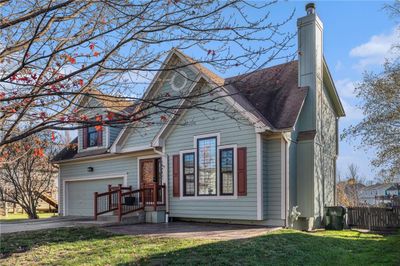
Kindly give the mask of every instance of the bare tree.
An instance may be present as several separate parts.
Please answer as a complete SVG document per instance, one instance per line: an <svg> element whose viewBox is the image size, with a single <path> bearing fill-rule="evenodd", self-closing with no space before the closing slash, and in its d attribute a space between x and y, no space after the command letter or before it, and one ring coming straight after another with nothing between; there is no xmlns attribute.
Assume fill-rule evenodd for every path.
<svg viewBox="0 0 400 266"><path fill-rule="evenodd" d="M63 0L21 0L17 1L0 1L1 10L0 17L0 102L1 106L0 121L0 150L6 145L45 130L71 130L89 126L115 125L128 124L133 127L143 127L147 117L153 114L169 113L178 108L177 98L183 99L189 95L172 96L168 95L143 98L143 88L148 85L155 72L161 69L172 72L197 62L204 63L222 72L234 68L241 68L244 72L262 67L274 60L283 58L282 52L291 48L290 43L294 35L282 32L282 27L292 18L293 12L289 12L286 19L276 22L271 21L270 13L276 1L264 2L192 0L149 0L143 1L97 0L85 1ZM115 97L111 102L116 104L122 101L132 101L135 107L128 114L91 121L77 112L71 111L80 108L79 101L81 96L97 98L99 94L93 93L92 88ZM196 58L183 65L164 66L161 61L172 47L197 54ZM200 98L213 94L208 92L189 96ZM197 100L195 105L183 108L200 108L201 101ZM253 17L251 12L257 12L260 16ZM214 89L222 85L216 82Z"/></svg>
<svg viewBox="0 0 400 266"><path fill-rule="evenodd" d="M358 206L359 204L359 198L361 189L364 187L363 183L363 179L360 175L358 166L352 163L348 166L347 177L346 175L347 181L345 182L347 182L345 190L348 200L349 207L350 206Z"/></svg>
<svg viewBox="0 0 400 266"><path fill-rule="evenodd" d="M363 80L355 89L356 95L361 101L361 108L365 116L361 122L344 130L342 138L361 137L361 143L360 148L370 147L377 150L376 157L372 162L374 166L382 169L381 174L384 180L389 181L400 174L400 66L399 47L400 41L392 47L393 57L384 64L382 73L365 73ZM393 5L387 5L385 9L389 10L394 17L400 18L400 2L396 1Z"/></svg>
<svg viewBox="0 0 400 266"><path fill-rule="evenodd" d="M54 143L43 133L38 136L31 136L7 146L3 151L6 162L1 163L0 174L0 197L1 201L20 205L28 215L30 219L37 219L38 217L36 210L40 197L52 189L57 171L51 163L50 158L54 155L56 151Z"/></svg>

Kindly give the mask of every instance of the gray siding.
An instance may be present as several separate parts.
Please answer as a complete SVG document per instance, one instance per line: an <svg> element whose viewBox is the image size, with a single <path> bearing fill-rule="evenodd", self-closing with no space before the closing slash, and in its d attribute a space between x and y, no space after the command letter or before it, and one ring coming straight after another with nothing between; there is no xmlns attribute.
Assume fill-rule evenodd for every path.
<svg viewBox="0 0 400 266"><path fill-rule="evenodd" d="M331 206L335 204L335 175L337 148L337 131L336 116L333 107L326 90L324 86L323 94L322 109L322 135L323 151L322 164L323 180L323 184L324 206Z"/></svg>
<svg viewBox="0 0 400 266"><path fill-rule="evenodd" d="M127 139L122 149L126 149L135 147L146 146L150 146L151 142L164 124L164 123L160 118L163 111L155 108L153 108L148 112L156 114L150 116L140 123L137 128L133 130L133 131ZM162 97L168 93L169 95L174 96L178 96L178 99L172 101L168 101L163 104L169 106L175 106L180 102L179 97L187 91L193 84L193 82L187 82L186 87L182 92L177 92L172 89L169 81L174 72L169 73L169 78L166 78L164 82L156 93L157 97ZM190 80L195 80L196 74L188 68L181 69L185 72Z"/></svg>
<svg viewBox="0 0 400 266"><path fill-rule="evenodd" d="M280 220L281 218L282 204L281 206L282 186L282 176L281 153L281 139L273 139L269 140L265 137L263 137L263 191L264 213L264 219Z"/></svg>
<svg viewBox="0 0 400 266"><path fill-rule="evenodd" d="M110 138L110 147L116 139L123 127L118 127L114 126L109 128Z"/></svg>
<svg viewBox="0 0 400 266"><path fill-rule="evenodd" d="M138 167L137 158L133 155L128 157L124 156L113 157L112 159L105 159L94 161L85 161L78 163L61 164L60 166L59 203L60 213L62 213L64 192L63 181L72 179L77 180L81 179L96 178L108 176L115 176L117 177L123 174L127 174L127 184L131 185L135 188L139 187L138 186L138 178L137 180ZM94 167L94 172L88 172L87 169L89 167ZM150 153L144 153L139 156L148 155ZM107 188L105 187L103 193Z"/></svg>
<svg viewBox="0 0 400 266"><path fill-rule="evenodd" d="M191 109L186 112L183 119L189 119L194 122L188 125L175 127L166 140L166 152L169 156L169 174L170 216L175 217L198 218L221 219L257 220L256 183L256 139L254 127L245 121L239 121L228 117L223 113L206 110L198 111L200 110ZM236 144L240 147L247 147L247 196L242 196L235 199L180 199L176 197L172 197L172 155L177 154L182 150L194 149L194 136L209 133L220 133L220 139L221 145ZM230 115L234 114L232 109ZM239 116L237 119L242 120Z"/></svg>

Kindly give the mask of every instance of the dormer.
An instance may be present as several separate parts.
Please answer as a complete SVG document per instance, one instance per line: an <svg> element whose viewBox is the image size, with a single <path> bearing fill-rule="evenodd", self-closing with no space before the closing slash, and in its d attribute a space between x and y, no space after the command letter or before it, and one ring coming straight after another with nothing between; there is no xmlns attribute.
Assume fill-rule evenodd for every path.
<svg viewBox="0 0 400 266"><path fill-rule="evenodd" d="M78 107L77 111L79 116L84 116L89 121L107 120L111 117L116 117L127 114L129 107L133 106L132 102L126 100L120 97L106 95L97 90L92 89L88 91L87 95L83 95L78 102ZM78 153L81 152L99 150L108 149L112 144L124 126L113 125L111 126L90 126L82 128L78 130Z"/></svg>

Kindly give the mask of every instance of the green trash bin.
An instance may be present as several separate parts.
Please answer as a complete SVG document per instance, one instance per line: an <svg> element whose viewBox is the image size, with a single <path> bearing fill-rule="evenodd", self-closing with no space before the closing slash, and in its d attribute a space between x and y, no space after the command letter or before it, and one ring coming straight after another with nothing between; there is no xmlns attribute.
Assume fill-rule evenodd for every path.
<svg viewBox="0 0 400 266"><path fill-rule="evenodd" d="M325 210L325 229L330 230L343 230L344 226L344 218L346 211L344 207L339 206L335 206L333 207L326 207Z"/></svg>

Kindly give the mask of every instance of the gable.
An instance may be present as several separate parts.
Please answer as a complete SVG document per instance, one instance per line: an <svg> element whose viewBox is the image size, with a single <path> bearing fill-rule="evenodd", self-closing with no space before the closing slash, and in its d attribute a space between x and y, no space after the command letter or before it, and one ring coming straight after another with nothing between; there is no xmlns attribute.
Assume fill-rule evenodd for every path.
<svg viewBox="0 0 400 266"><path fill-rule="evenodd" d="M152 101L163 101L159 107L153 107L147 110L150 115L132 125L126 128L125 137L119 140L119 149L123 152L151 146L151 142L172 114L165 111L171 111L167 108L178 106L183 96L186 95L195 84L197 80L197 73L188 66L179 69L179 72L173 71L165 72L158 76L158 80L154 82L154 86L149 89L145 94L145 99ZM174 87L172 82L175 77L180 77L182 74L187 80L182 89L178 90ZM179 64L179 60L174 62L175 64Z"/></svg>

